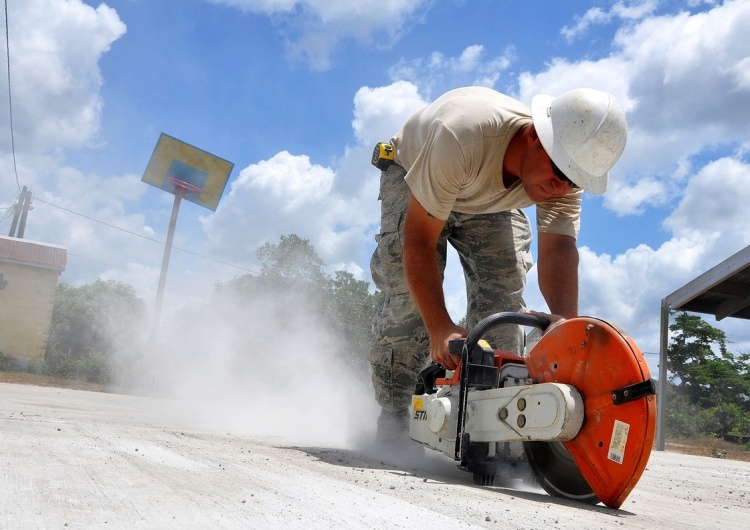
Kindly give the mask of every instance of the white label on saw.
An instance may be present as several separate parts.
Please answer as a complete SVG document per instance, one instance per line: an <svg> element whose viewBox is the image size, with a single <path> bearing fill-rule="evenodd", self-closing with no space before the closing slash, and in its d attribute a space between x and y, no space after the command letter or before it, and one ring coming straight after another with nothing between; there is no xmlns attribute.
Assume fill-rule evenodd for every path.
<svg viewBox="0 0 750 530"><path fill-rule="evenodd" d="M624 454L630 426L627 424L618 420L615 420L612 436L609 448L608 458L613 461L619 464L623 463Z"/></svg>

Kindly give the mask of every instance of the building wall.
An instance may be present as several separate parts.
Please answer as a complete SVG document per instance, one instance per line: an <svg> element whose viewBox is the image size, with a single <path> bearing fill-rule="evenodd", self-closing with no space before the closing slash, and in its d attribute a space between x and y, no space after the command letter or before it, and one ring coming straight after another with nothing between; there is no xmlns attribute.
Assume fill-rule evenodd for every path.
<svg viewBox="0 0 750 530"><path fill-rule="evenodd" d="M42 268L24 264L0 262L0 352L21 359L43 361L49 331L58 278L61 273L57 270Z"/></svg>

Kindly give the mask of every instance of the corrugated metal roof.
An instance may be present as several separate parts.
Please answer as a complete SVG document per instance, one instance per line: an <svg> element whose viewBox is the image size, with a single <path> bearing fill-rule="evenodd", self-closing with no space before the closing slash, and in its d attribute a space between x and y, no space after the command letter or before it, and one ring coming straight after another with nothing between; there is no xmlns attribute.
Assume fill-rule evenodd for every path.
<svg viewBox="0 0 750 530"><path fill-rule="evenodd" d="M45 243L16 238L0 236L0 261L26 264L39 267L63 271L67 264L67 249L63 247Z"/></svg>

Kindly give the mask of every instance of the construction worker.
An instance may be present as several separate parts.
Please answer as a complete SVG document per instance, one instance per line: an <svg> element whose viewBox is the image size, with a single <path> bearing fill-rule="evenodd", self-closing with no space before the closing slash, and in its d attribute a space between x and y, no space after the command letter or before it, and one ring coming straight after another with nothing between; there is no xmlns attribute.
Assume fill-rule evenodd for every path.
<svg viewBox="0 0 750 530"><path fill-rule="evenodd" d="M455 324L447 311L442 286L448 242L457 251L464 271L467 294L466 326L471 329L483 318L499 311L525 311L523 291L532 262L530 248L532 235L528 219L521 209L536 203L538 284L551 313L567 319L578 314L578 252L576 247L583 190L600 195L606 190L609 171L619 158L626 143L627 129L624 111L612 95L593 89L576 89L556 97L537 95L530 106L484 86L451 90L414 114L385 147L392 160L381 160L381 226L371 264L372 280L387 296L373 319L375 340L369 355L376 398L382 409L378 422L377 439L384 444L407 439L408 409L418 373L432 360L451 371L459 358L448 353L448 340L466 336L468 330ZM499 326L486 337L494 347L522 353L525 338L520 326Z"/></svg>

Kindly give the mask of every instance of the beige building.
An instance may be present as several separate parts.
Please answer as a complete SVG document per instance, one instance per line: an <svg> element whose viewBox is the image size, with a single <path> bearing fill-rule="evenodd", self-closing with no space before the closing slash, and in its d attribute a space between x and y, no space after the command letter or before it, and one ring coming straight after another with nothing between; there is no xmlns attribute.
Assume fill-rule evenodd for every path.
<svg viewBox="0 0 750 530"><path fill-rule="evenodd" d="M43 360L49 331L58 278L66 266L67 250L62 247L17 238L0 236L0 352L23 360Z"/></svg>

